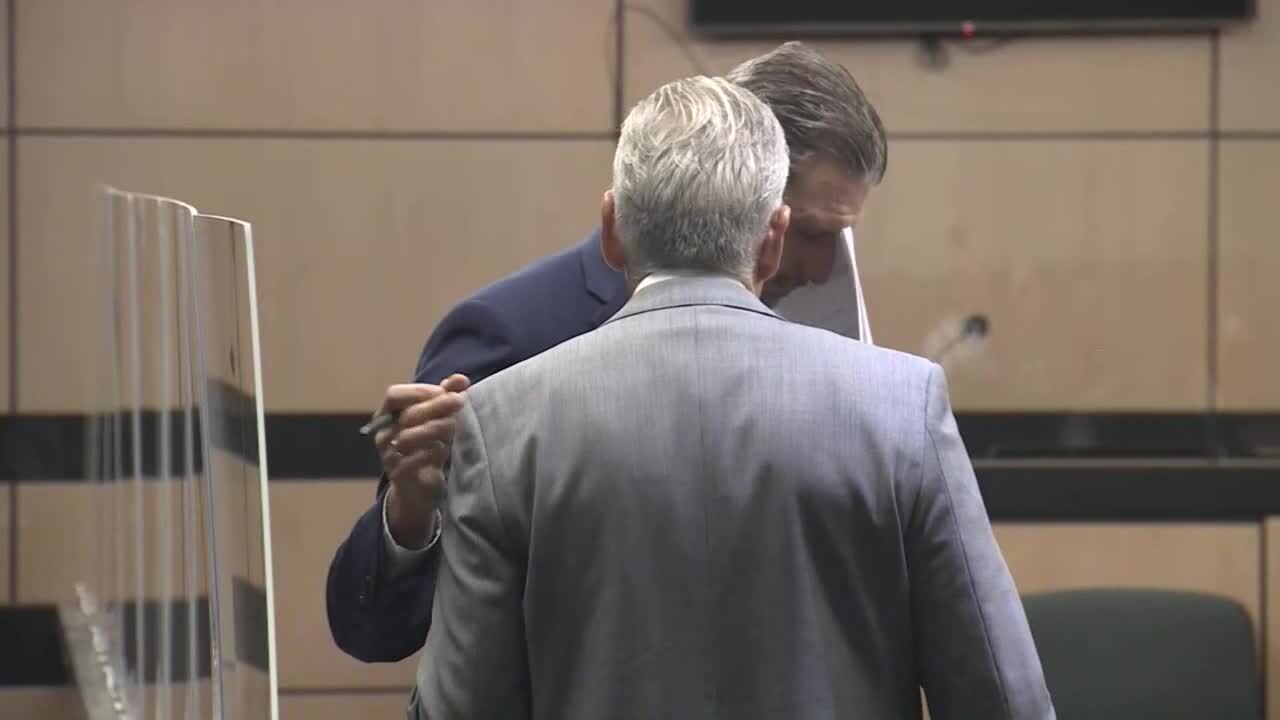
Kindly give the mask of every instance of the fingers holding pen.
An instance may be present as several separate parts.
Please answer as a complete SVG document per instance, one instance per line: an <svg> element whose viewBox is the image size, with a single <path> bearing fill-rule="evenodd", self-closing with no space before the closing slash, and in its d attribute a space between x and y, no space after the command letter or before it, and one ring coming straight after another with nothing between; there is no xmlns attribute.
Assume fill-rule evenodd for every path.
<svg viewBox="0 0 1280 720"><path fill-rule="evenodd" d="M470 380L462 374L454 374L443 380L440 385L416 384L393 385L388 388L378 415L389 414L384 426L378 428L373 438L385 471L409 470L406 463L408 457L417 457L416 463L441 463L447 456L455 428L455 416L465 402L462 393L470 387Z"/></svg>
<svg viewBox="0 0 1280 720"><path fill-rule="evenodd" d="M376 414L397 413L416 404L428 401L448 391L443 386L421 383L391 385L387 389L383 401Z"/></svg>
<svg viewBox="0 0 1280 720"><path fill-rule="evenodd" d="M437 385L418 383L394 385L388 387L382 404L376 414L395 414L402 427L416 420L406 422L404 412L416 406L420 406L451 393L462 393L470 387L470 380L463 374L453 374Z"/></svg>
<svg viewBox="0 0 1280 720"><path fill-rule="evenodd" d="M394 440L394 448L404 455L422 450L435 450L451 445L455 430L455 420L451 417L430 420L423 424L401 430Z"/></svg>
<svg viewBox="0 0 1280 720"><path fill-rule="evenodd" d="M407 430L430 422L446 418L452 418L464 406L464 396L459 392L443 392L429 400L415 404L402 410L399 414L396 424L402 436Z"/></svg>

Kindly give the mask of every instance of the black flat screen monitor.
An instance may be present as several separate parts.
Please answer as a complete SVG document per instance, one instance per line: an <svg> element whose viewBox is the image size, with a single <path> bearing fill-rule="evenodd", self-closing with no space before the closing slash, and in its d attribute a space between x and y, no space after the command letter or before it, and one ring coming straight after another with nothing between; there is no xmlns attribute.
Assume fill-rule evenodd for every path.
<svg viewBox="0 0 1280 720"><path fill-rule="evenodd" d="M1048 33L1135 32L1176 32L1206 30L1252 19L1255 12L1255 0L688 0L692 30L703 35L925 35L936 34L966 36Z"/></svg>

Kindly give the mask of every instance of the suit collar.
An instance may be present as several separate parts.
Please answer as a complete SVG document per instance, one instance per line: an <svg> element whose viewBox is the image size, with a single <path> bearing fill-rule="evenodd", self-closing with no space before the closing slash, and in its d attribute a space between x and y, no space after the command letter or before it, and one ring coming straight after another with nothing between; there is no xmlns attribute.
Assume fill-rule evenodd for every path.
<svg viewBox="0 0 1280 720"><path fill-rule="evenodd" d="M619 294L625 292L625 285L623 274L612 269L605 262L601 246L601 236L600 229L596 228L578 245L578 252L583 268L585 286L588 292L601 302L609 302Z"/></svg>
<svg viewBox="0 0 1280 720"><path fill-rule="evenodd" d="M596 228L578 245L578 253L582 266L585 287L588 293L601 304L593 315L593 324L598 326L619 310L628 299L624 276L621 272L615 271L605 263L600 242L600 229Z"/></svg>
<svg viewBox="0 0 1280 720"><path fill-rule="evenodd" d="M637 291L608 322L648 312L673 308L704 305L715 305L740 309L772 317L779 317L739 282L729 277L717 276L676 276Z"/></svg>

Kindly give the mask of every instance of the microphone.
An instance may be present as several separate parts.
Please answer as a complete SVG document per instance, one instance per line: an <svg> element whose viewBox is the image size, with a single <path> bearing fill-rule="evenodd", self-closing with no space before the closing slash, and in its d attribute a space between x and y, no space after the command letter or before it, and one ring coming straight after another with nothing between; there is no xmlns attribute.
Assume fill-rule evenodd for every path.
<svg viewBox="0 0 1280 720"><path fill-rule="evenodd" d="M968 316L962 323L958 332L941 347L934 355L933 360L939 364L945 366L949 355L963 348L966 344L983 340L990 334L990 321L986 315L978 313Z"/></svg>
<svg viewBox="0 0 1280 720"><path fill-rule="evenodd" d="M986 315L980 314L975 314L967 317L964 326L964 335L969 338L976 339L983 339L988 335L989 329L989 321Z"/></svg>

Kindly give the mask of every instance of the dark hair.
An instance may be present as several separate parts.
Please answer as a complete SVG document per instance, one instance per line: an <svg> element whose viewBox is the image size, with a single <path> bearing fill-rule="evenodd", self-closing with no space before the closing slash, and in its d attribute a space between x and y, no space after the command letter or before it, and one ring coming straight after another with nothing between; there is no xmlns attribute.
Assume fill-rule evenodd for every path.
<svg viewBox="0 0 1280 720"><path fill-rule="evenodd" d="M809 157L822 154L843 165L850 174L877 185L882 179L887 166L887 142L884 129L877 112L849 72L802 42L788 42L765 54L743 62L728 73L726 79L751 91L771 108L783 128L789 148L792 168Z"/></svg>

